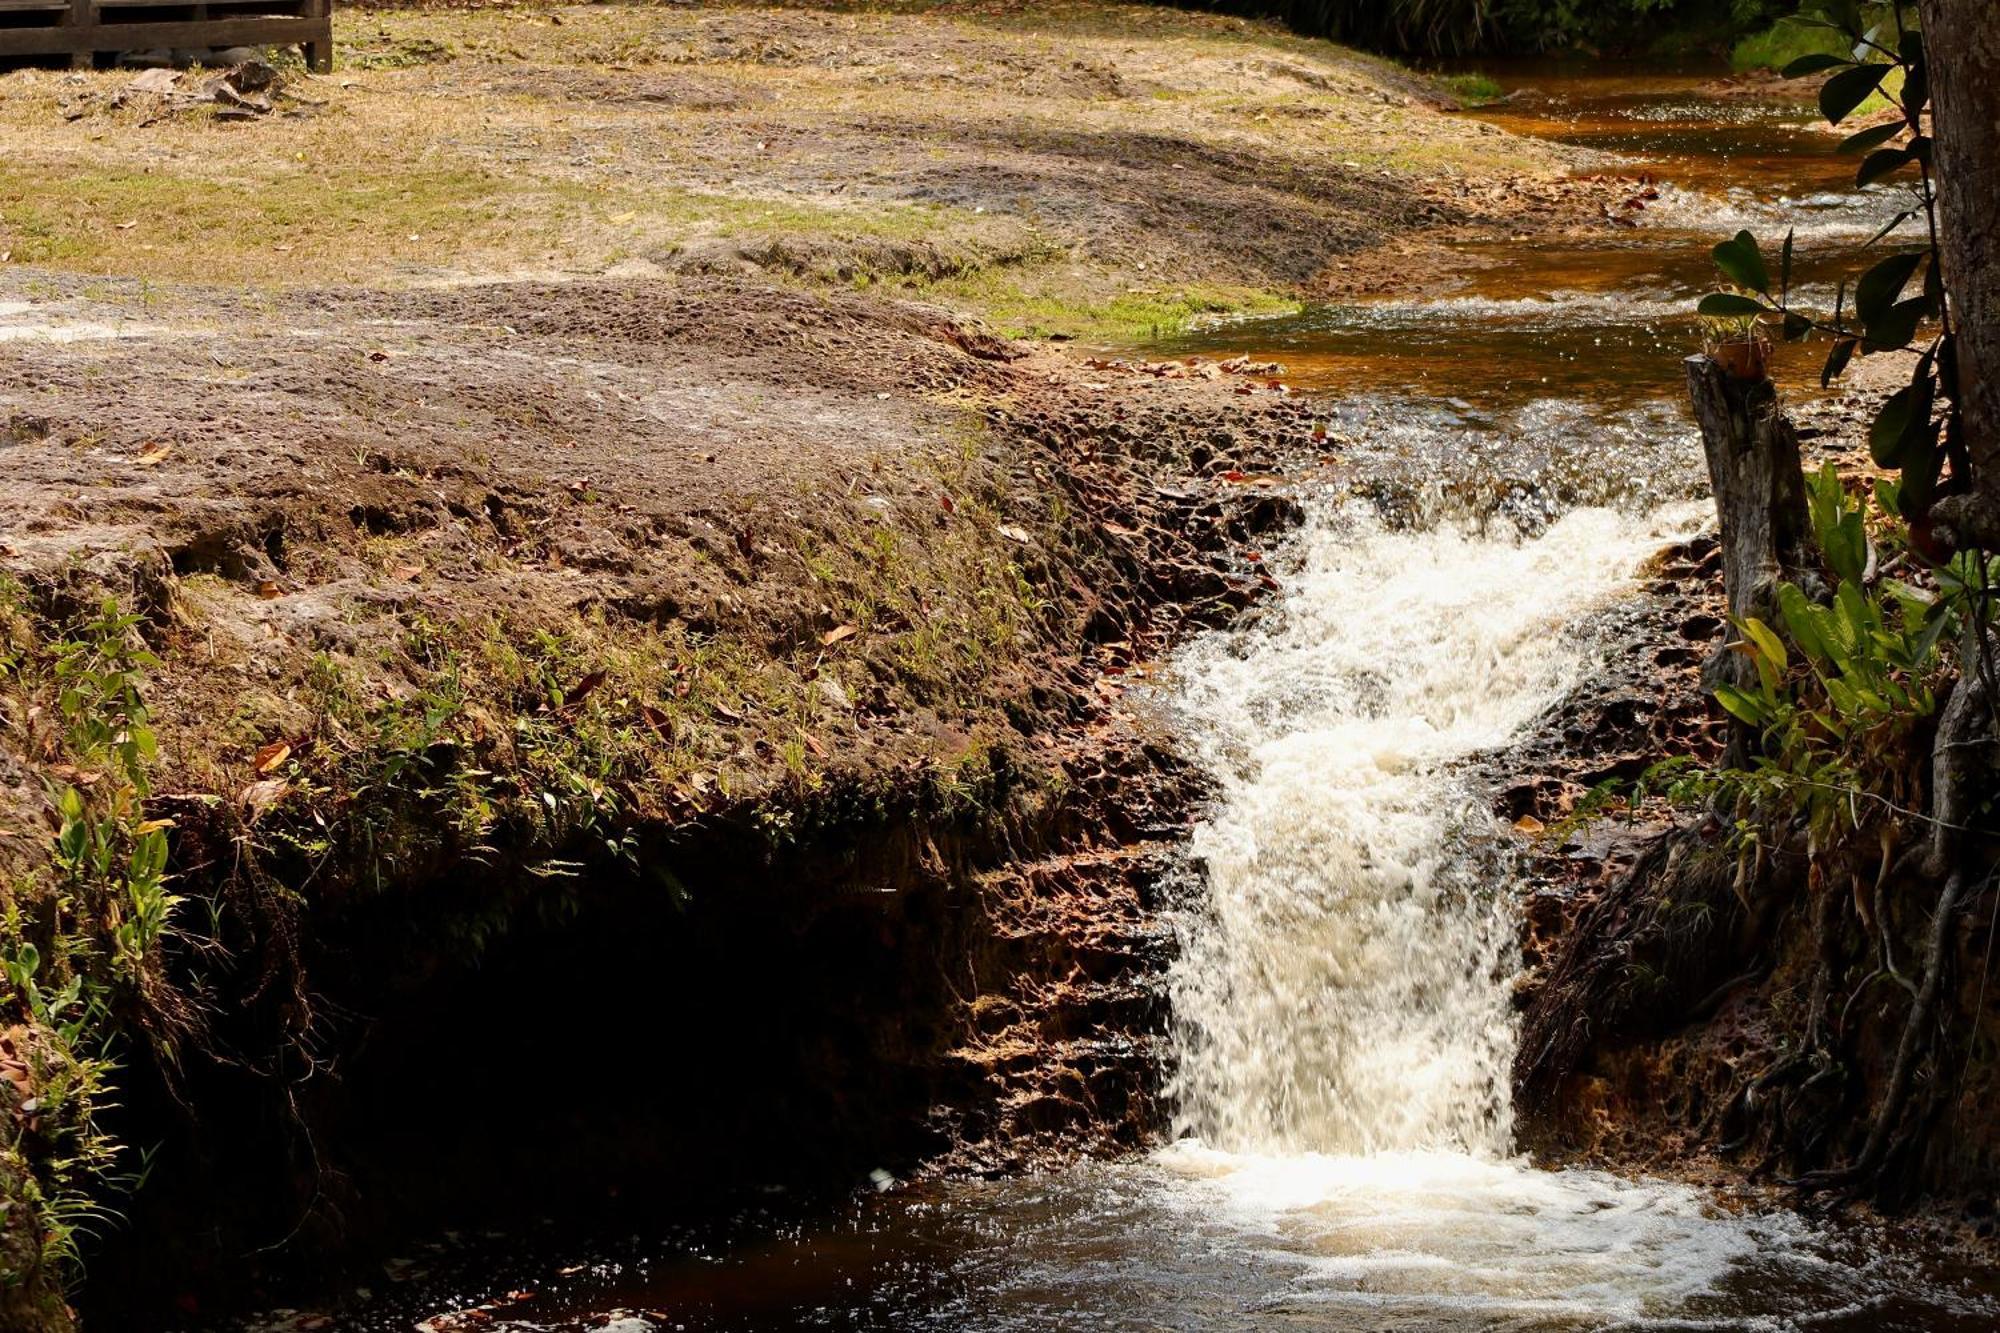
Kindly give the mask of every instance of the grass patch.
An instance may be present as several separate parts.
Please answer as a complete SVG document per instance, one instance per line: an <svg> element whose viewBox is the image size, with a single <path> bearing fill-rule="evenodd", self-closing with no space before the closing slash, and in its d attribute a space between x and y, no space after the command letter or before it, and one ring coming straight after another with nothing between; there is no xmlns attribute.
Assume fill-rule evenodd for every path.
<svg viewBox="0 0 2000 1333"><path fill-rule="evenodd" d="M1848 44L1838 31L1785 17L1765 31L1743 38L1731 50L1731 65L1738 73L1759 70L1779 71L1794 60L1809 54L1829 54L1844 57L1848 55Z"/></svg>
<svg viewBox="0 0 2000 1333"><path fill-rule="evenodd" d="M386 164L370 174L281 169L254 182L117 166L79 168L17 161L0 166L0 246L14 261L95 273L142 273L152 278L259 284L371 275L386 265L411 271L549 262L588 265L647 250L665 250L699 236L773 233L910 241L957 223L953 210L921 205L852 209L669 188L604 190L576 180L522 181L470 166Z"/></svg>
<svg viewBox="0 0 2000 1333"><path fill-rule="evenodd" d="M1122 344L1153 340L1179 333L1199 317L1295 313L1301 307L1296 300L1266 291L1222 284L1186 284L1138 289L1122 286L1131 275L1061 261L1022 267L992 268L915 287L916 295L976 311L1001 331L1012 337L1062 337L1097 343Z"/></svg>
<svg viewBox="0 0 2000 1333"><path fill-rule="evenodd" d="M36 1268L47 1263L69 1281L79 1276L78 1238L114 1220L104 1200L138 1182L124 1149L101 1127L100 1116L115 1099L116 1043L137 1033L170 1053L192 1022L165 975L162 954L179 900L166 873L172 820L152 818L147 808L156 743L140 685L157 661L138 638L139 620L107 598L99 612L59 626L42 622L28 610L18 585L0 586L0 713L37 732L36 716L49 719L39 749L54 828L44 863L0 886L0 1042L23 1112L21 1138L0 1147L0 1172L15 1192L4 1208L24 1210ZM0 1281L15 1286L32 1274L3 1270ZM9 1243L3 1263L19 1261L18 1245Z"/></svg>
<svg viewBox="0 0 2000 1333"><path fill-rule="evenodd" d="M1447 76L1439 80L1440 85L1466 106L1474 107L1488 105L1501 101L1505 96L1505 91L1495 79L1483 73L1472 72Z"/></svg>

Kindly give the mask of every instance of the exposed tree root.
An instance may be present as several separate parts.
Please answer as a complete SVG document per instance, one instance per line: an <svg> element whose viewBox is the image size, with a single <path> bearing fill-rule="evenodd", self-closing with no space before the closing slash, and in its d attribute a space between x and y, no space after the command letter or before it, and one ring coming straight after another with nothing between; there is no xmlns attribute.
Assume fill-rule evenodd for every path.
<svg viewBox="0 0 2000 1333"><path fill-rule="evenodd" d="M1868 1181L1886 1159L1891 1133L1903 1114L1916 1067L1927 1049L1926 1035L1933 1022L1944 975L1951 928L1957 916L1966 877L1962 868L1949 875L1935 910L1926 952L1923 979L1904 1025L1888 1087L1861 1152L1852 1163L1843 1167L1808 1173L1789 1182L1810 1191L1832 1189Z"/></svg>

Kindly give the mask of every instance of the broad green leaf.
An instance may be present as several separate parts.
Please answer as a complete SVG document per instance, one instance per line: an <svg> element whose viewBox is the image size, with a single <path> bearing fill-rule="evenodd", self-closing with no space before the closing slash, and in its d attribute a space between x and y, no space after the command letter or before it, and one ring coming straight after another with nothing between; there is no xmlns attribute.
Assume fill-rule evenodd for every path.
<svg viewBox="0 0 2000 1333"><path fill-rule="evenodd" d="M1898 350L1909 345L1923 319L1932 313L1931 305L1928 299L1921 296L1897 303L1878 319L1865 321L1865 343L1868 350L1876 352Z"/></svg>
<svg viewBox="0 0 2000 1333"><path fill-rule="evenodd" d="M1730 317L1762 314L1766 308L1753 298L1733 293L1717 292L1703 297L1696 308L1700 315Z"/></svg>
<svg viewBox="0 0 2000 1333"><path fill-rule="evenodd" d="M1906 386L1890 396L1880 408L1869 429L1870 454L1877 465L1886 468L1900 468L1903 464L1903 443L1915 415L1918 397L1913 386Z"/></svg>
<svg viewBox="0 0 2000 1333"><path fill-rule="evenodd" d="M1899 514L1900 482L1888 477L1877 477L1874 484L1874 492L1878 506L1884 514L1893 516Z"/></svg>
<svg viewBox="0 0 2000 1333"><path fill-rule="evenodd" d="M1911 164L1916 159L1910 149L1900 148L1880 148L1868 154L1857 171L1856 188L1862 188L1876 182Z"/></svg>
<svg viewBox="0 0 2000 1333"><path fill-rule="evenodd" d="M1711 251L1714 263L1730 280L1739 286L1753 291L1768 293L1770 286L1769 273L1757 241L1750 231L1742 230L1731 240L1717 244Z"/></svg>
<svg viewBox="0 0 2000 1333"><path fill-rule="evenodd" d="M1794 59L1781 70L1781 77L1788 79L1798 78L1829 69L1851 65L1853 61L1828 53L1811 53Z"/></svg>
<svg viewBox="0 0 2000 1333"><path fill-rule="evenodd" d="M1766 723L1768 715L1764 702L1732 685L1719 683L1714 690L1715 698L1727 712L1749 725L1762 728Z"/></svg>
<svg viewBox="0 0 2000 1333"><path fill-rule="evenodd" d="M1776 595L1780 614L1788 633L1810 660L1822 664L1829 657L1817 622L1823 613L1796 584L1780 583Z"/></svg>
<svg viewBox="0 0 2000 1333"><path fill-rule="evenodd" d="M1929 90L1927 65L1920 61L1908 69L1898 101L1908 117L1914 119L1921 116L1929 100Z"/></svg>
<svg viewBox="0 0 2000 1333"><path fill-rule="evenodd" d="M1756 617L1745 617L1739 622L1745 634L1757 649L1760 656L1767 659L1775 669L1781 672L1789 669L1789 657L1781 640L1764 621Z"/></svg>
<svg viewBox="0 0 2000 1333"><path fill-rule="evenodd" d="M1855 288L1855 310L1865 325L1874 323L1890 310L1924 258L1923 252L1918 251L1890 256L1875 264L1862 275Z"/></svg>
<svg viewBox="0 0 2000 1333"><path fill-rule="evenodd" d="M1850 136L1839 145L1838 151L1845 154L1862 153L1881 146L1903 133L1907 126L1899 122L1891 122L1886 124L1870 127Z"/></svg>
<svg viewBox="0 0 2000 1333"><path fill-rule="evenodd" d="M1863 249L1872 246L1886 237L1916 216L1916 209L1906 209L1893 216L1865 243Z"/></svg>
<svg viewBox="0 0 2000 1333"><path fill-rule="evenodd" d="M1881 64L1861 64L1834 75L1823 85L1818 99L1821 112L1830 124L1839 124L1877 90L1889 67Z"/></svg>

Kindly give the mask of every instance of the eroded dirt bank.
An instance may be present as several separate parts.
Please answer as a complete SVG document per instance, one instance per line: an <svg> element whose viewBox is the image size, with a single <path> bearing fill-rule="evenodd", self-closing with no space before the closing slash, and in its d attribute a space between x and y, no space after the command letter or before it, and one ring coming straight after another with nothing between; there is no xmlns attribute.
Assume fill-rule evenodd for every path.
<svg viewBox="0 0 2000 1333"><path fill-rule="evenodd" d="M161 752L147 815L175 819L175 872L215 913L191 906L135 1004L177 1050L154 1078L136 1057L121 1129L174 1145L97 1267L121 1301L242 1288L236 1256L278 1240L323 1255L348 1231L491 1193L524 1197L632 1168L640 1123L677 1173L725 1178L777 1141L826 1174L939 1158L1005 1167L1052 1148L1135 1142L1148 1126L1149 886L1192 793L1176 762L1118 714L1119 676L1186 619L1228 617L1264 586L1246 550L1290 509L1267 488L1205 474L1267 467L1270 442L1309 435L1307 409L1268 389L1170 380L1112 402L1068 365L967 332L939 312L705 280L285 299L242 332L225 294L199 296L218 329L38 342L7 450L18 465L6 526L18 633L68 622L108 592L144 615L137 632L160 658L143 686ZM10 717L11 851L33 877L41 772L71 759L29 685ZM529 1088L541 1062L608 1088L581 1101ZM177 1247L168 1224L207 1198L232 1202Z"/></svg>
<svg viewBox="0 0 2000 1333"><path fill-rule="evenodd" d="M1934 922L1940 875L1926 865L1937 786L1929 765L1914 760L1906 826L1877 833L1861 851L1813 848L1799 823L1733 823L1730 812L1688 794L1672 800L1670 760L1722 765L1727 718L1710 699L1701 668L1725 640L1722 551L1712 534L1662 555L1647 597L1609 625L1605 672L1546 720L1541 736L1495 765L1510 780L1499 813L1520 820L1532 843L1522 1046L1514 1073L1525 1146L1545 1158L1681 1176L1809 1213L1891 1221L1883 1235L1989 1265L1995 1252L2000 1146L1984 1102L1992 1082L1991 912L1966 911L1951 921L1934 1036L1883 1162L1864 1173L1844 1173L1859 1157L1890 1084L1914 986L1906 972L1922 960ZM1873 483L1865 429L1908 364L1892 356L1854 371L1841 394L1787 403L1809 472L1832 465L1857 491ZM1964 856L1971 865L1990 864L1991 842L1974 827ZM1939 721L1930 717L1916 731L1911 751L1924 755Z"/></svg>

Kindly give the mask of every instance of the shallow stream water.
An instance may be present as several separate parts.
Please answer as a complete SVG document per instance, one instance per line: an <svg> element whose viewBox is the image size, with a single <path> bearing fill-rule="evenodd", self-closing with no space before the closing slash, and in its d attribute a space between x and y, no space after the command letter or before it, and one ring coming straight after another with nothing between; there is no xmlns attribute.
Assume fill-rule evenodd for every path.
<svg viewBox="0 0 2000 1333"><path fill-rule="evenodd" d="M1804 282L1824 284L1835 245L1865 237L1887 204L1840 187L1847 169L1801 109L1702 93L1699 80L1597 71L1514 74L1529 90L1487 116L1499 125L1637 158L1616 172L1657 176L1659 199L1579 242L1471 248L1397 297L1205 330L1152 353L1254 354L1287 362L1294 385L1338 392L1328 410L1355 451L1435 463L1437 502L1393 517L1337 491L1305 495L1309 520L1275 563L1285 591L1255 623L1195 641L1162 672L1159 696L1219 785L1217 803L1195 832L1171 996L1177 1140L1147 1157L1037 1177L902 1187L816 1211L775 1200L719 1226L604 1239L539 1237L509 1257L435 1258L433 1278L366 1302L350 1327L408 1329L416 1318L532 1287L534 1302L494 1308L494 1327L554 1328L617 1309L678 1329L1529 1331L1624 1329L1974 1330L2000 1327L2000 1309L1964 1276L1929 1266L1874 1233L1726 1206L1686 1185L1539 1166L1514 1153L1507 1078L1515 1037L1508 987L1516 962L1506 849L1470 761L1512 739L1592 666L1592 616L1630 590L1647 555L1705 522L1697 445L1677 403L1693 298L1707 283L1706 246L1734 226L1799 227ZM1469 526L1454 516L1450 481L1513 470L1512 522Z"/></svg>

